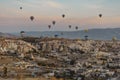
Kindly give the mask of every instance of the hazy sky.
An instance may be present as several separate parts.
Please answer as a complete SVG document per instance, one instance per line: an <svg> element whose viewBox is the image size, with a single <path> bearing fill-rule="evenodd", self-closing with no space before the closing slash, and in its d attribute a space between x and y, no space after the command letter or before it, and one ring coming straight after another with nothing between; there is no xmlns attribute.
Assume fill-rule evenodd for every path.
<svg viewBox="0 0 120 80"><path fill-rule="evenodd" d="M71 30L75 30L75 26L78 26L81 31L81 29L94 28L111 28L120 27L120 0L0 0L0 32L15 32L23 30L28 31L48 31L48 25L50 24L52 25L52 21L54 20L56 21L56 25L51 27L51 31L54 30ZM29 17L31 16L33 16L35 17L34 21L30 21ZM101 13L103 14L103 17L101 18L100 19L98 15ZM61 15L62 15L63 14L64 14L67 16L63 19ZM72 25L72 28L70 29L68 27L68 25ZM20 7L23 7L22 11L21 9L20 11Z"/></svg>

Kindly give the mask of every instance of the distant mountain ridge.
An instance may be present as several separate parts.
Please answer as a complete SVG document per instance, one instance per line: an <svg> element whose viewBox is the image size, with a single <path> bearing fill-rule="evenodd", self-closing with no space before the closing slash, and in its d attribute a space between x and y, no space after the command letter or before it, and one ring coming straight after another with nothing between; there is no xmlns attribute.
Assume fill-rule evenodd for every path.
<svg viewBox="0 0 120 80"><path fill-rule="evenodd" d="M30 31L26 32L25 36L29 36L38 37L42 36L47 37L53 37L54 35L58 35L58 37L63 38L76 39L76 38L79 39L77 38L83 39L85 38L83 37L87 35L89 39L100 40L110 40L114 37L117 37L115 38L120 39L120 28L107 28L105 29L92 29L88 30L88 32L83 31L85 30L71 31L40 31L42 32L36 31ZM18 33L14 34L17 35L21 35Z"/></svg>
<svg viewBox="0 0 120 80"><path fill-rule="evenodd" d="M0 37L12 38L18 37L14 35L9 33L4 33L0 32Z"/></svg>

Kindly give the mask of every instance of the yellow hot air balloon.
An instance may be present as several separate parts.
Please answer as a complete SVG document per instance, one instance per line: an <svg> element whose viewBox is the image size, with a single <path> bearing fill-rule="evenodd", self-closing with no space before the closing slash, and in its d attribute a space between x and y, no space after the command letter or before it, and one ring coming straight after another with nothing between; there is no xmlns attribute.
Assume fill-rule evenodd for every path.
<svg viewBox="0 0 120 80"><path fill-rule="evenodd" d="M115 36L111 39L114 41L118 40L117 39Z"/></svg>
<svg viewBox="0 0 120 80"><path fill-rule="evenodd" d="M86 29L83 31L87 33L88 31L88 29Z"/></svg>

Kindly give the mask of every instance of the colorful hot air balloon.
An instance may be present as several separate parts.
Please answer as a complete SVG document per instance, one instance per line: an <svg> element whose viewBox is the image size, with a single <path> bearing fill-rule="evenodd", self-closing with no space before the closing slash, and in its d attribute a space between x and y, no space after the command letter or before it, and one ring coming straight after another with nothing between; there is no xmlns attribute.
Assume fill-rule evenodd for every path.
<svg viewBox="0 0 120 80"><path fill-rule="evenodd" d="M117 37L113 36L115 37L112 37L112 40L115 41L117 40Z"/></svg>
<svg viewBox="0 0 120 80"><path fill-rule="evenodd" d="M87 33L88 31L88 29L86 29L83 31Z"/></svg>
<svg viewBox="0 0 120 80"><path fill-rule="evenodd" d="M33 21L34 20L34 16L30 16L31 21Z"/></svg>

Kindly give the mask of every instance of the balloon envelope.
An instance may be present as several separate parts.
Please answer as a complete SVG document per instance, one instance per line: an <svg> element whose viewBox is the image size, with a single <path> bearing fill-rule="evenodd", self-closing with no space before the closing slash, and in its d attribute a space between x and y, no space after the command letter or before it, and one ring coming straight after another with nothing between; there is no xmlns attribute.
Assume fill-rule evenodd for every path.
<svg viewBox="0 0 120 80"><path fill-rule="evenodd" d="M71 28L71 25L69 25L69 28Z"/></svg>
<svg viewBox="0 0 120 80"><path fill-rule="evenodd" d="M22 9L22 7L19 8Z"/></svg>
<svg viewBox="0 0 120 80"><path fill-rule="evenodd" d="M51 22L53 23L54 26L56 23L56 21Z"/></svg>
<svg viewBox="0 0 120 80"><path fill-rule="evenodd" d="M76 26L75 29L78 30L78 26Z"/></svg>
<svg viewBox="0 0 120 80"><path fill-rule="evenodd" d="M26 32L24 31L19 32L22 34Z"/></svg>
<svg viewBox="0 0 120 80"><path fill-rule="evenodd" d="M34 16L30 16L31 21L33 21L34 20Z"/></svg>
<svg viewBox="0 0 120 80"><path fill-rule="evenodd" d="M88 29L85 29L84 32L88 32Z"/></svg>
<svg viewBox="0 0 120 80"><path fill-rule="evenodd" d="M65 15L65 14L63 14L62 16L64 19Z"/></svg>
<svg viewBox="0 0 120 80"><path fill-rule="evenodd" d="M51 27L51 25L48 25L49 30Z"/></svg>
<svg viewBox="0 0 120 80"><path fill-rule="evenodd" d="M99 14L100 19L102 16L102 14Z"/></svg>

